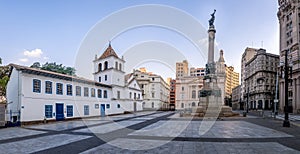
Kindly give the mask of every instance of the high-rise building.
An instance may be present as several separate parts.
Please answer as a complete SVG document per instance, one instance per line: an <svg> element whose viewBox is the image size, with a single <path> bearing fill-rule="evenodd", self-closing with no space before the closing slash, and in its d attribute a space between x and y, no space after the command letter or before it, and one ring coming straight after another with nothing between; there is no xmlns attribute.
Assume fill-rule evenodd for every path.
<svg viewBox="0 0 300 154"><path fill-rule="evenodd" d="M174 79L170 80L170 98L169 96L170 100L170 104L169 107L171 110L175 110L176 102L176 81L177 80Z"/></svg>
<svg viewBox="0 0 300 154"><path fill-rule="evenodd" d="M205 76L205 68L197 68L191 67L190 70L190 76Z"/></svg>
<svg viewBox="0 0 300 154"><path fill-rule="evenodd" d="M225 97L230 97L230 96L232 93L232 89L239 85L239 74L240 73L234 72L234 68L233 66L229 66L225 65L225 70L226 68L225 74L226 72L225 88Z"/></svg>
<svg viewBox="0 0 300 154"><path fill-rule="evenodd" d="M279 90L280 96L279 94L280 104L280 110L284 111L285 97L289 97L288 98L289 109L296 113L300 113L300 94L299 96L300 90L300 55L299 44L300 40L299 36L300 32L300 0L278 0L279 8L278 13L278 17L280 29L280 49L279 53L281 62L285 62L285 52L288 52L288 64L292 66L292 73L290 77L288 90L288 94L285 93L284 86L284 79L280 79L279 85L280 91Z"/></svg>
<svg viewBox="0 0 300 154"><path fill-rule="evenodd" d="M242 107L240 103L241 99L241 88L240 90L241 86L239 85L235 87L232 89L232 109L235 110L239 109L243 109L243 105Z"/></svg>
<svg viewBox="0 0 300 154"><path fill-rule="evenodd" d="M170 77L169 76L166 80L166 83L169 85L171 85L171 81L174 80Z"/></svg>
<svg viewBox="0 0 300 154"><path fill-rule="evenodd" d="M256 55L246 63L245 67L245 71L246 73L244 74L245 80L245 89L248 89L244 91L244 93L248 94L243 96L246 101L249 92L248 105L251 110L252 109L270 109L273 107L273 103L275 98L276 88L276 84L277 66L279 62L279 56L270 53L266 53L266 49L258 49Z"/></svg>
<svg viewBox="0 0 300 154"><path fill-rule="evenodd" d="M258 49L252 48L247 47L244 52L242 56L241 65L241 98L243 103L245 104L246 100L247 99L244 99L246 95L245 91L248 89L245 89L245 76L246 72L245 67L246 63L256 55Z"/></svg>
<svg viewBox="0 0 300 154"><path fill-rule="evenodd" d="M183 60L183 62L177 62L176 65L176 78L185 77L183 76L188 76L188 62L187 60Z"/></svg>
<svg viewBox="0 0 300 154"><path fill-rule="evenodd" d="M146 73L147 71L148 70L144 67L140 67L142 68L139 68L139 71L143 73Z"/></svg>

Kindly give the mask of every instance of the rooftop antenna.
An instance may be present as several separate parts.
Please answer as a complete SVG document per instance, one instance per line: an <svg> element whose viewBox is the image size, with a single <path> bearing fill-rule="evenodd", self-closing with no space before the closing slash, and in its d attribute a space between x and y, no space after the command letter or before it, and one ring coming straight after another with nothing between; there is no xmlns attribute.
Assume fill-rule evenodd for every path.
<svg viewBox="0 0 300 154"><path fill-rule="evenodd" d="M265 42L261 41L261 48L263 48L263 43Z"/></svg>

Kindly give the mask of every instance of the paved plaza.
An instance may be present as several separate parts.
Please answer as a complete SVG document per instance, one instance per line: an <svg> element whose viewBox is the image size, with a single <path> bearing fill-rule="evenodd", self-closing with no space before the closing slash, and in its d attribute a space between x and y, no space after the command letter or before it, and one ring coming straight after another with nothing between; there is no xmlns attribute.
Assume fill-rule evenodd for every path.
<svg viewBox="0 0 300 154"><path fill-rule="evenodd" d="M181 118L177 112L152 112L140 112L133 114L129 114L113 116L102 118L92 118L81 120L65 121L52 123L0 129L0 153L98 153L177 153L179 154L184 153L188 154L197 153L220 153L224 154L229 153L249 153L253 154L258 153L300 153L300 131L299 126L292 124L290 128L282 128L282 120L278 119L255 117L256 116L223 118L216 121L207 120L206 122L213 122L214 124L211 128L199 129L207 124L200 118Z"/></svg>

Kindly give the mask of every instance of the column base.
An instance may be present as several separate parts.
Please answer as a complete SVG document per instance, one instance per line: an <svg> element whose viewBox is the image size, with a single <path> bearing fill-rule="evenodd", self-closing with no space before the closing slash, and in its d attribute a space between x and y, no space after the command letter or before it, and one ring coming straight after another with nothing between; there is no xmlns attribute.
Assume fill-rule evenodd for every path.
<svg viewBox="0 0 300 154"><path fill-rule="evenodd" d="M290 127L290 121L288 120L284 120L283 125L283 127Z"/></svg>

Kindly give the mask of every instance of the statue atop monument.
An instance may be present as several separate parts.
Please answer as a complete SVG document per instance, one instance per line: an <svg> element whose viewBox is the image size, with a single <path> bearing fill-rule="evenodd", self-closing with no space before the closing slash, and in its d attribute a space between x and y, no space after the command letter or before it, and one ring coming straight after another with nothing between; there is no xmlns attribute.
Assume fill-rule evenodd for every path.
<svg viewBox="0 0 300 154"><path fill-rule="evenodd" d="M215 8L214 11L211 15L211 19L209 21L209 26L214 26L214 23L216 10Z"/></svg>

